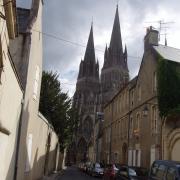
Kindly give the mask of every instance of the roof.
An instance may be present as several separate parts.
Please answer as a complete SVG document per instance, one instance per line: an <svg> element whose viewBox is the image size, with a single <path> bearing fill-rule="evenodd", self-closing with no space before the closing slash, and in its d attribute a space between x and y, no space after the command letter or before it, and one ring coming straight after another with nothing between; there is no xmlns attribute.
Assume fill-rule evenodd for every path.
<svg viewBox="0 0 180 180"><path fill-rule="evenodd" d="M159 46L153 46L153 47L159 55L160 55L165 59L171 61L180 63L180 49L175 48L167 46L161 45L157 45Z"/></svg>

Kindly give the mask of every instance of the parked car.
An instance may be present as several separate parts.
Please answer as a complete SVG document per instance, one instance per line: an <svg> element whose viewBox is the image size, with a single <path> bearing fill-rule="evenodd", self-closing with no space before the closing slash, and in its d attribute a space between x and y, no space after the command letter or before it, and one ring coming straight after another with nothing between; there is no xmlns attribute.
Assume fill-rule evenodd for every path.
<svg viewBox="0 0 180 180"><path fill-rule="evenodd" d="M157 160L156 162L155 160L151 167L151 168L149 175L149 180L180 180L180 162L171 161L163 160Z"/></svg>
<svg viewBox="0 0 180 180"><path fill-rule="evenodd" d="M89 162L87 165L86 170L87 174L91 175L91 173L93 166L94 163L93 162Z"/></svg>
<svg viewBox="0 0 180 180"><path fill-rule="evenodd" d="M88 171L91 165L91 162L86 162L84 166L84 172L88 173Z"/></svg>
<svg viewBox="0 0 180 180"><path fill-rule="evenodd" d="M80 162L78 165L78 167L82 172L84 169L85 162L84 164L84 162Z"/></svg>
<svg viewBox="0 0 180 180"><path fill-rule="evenodd" d="M106 180L114 180L115 178L115 176L119 169L118 169L116 164L110 164L106 165L104 172L104 174L103 179Z"/></svg>
<svg viewBox="0 0 180 180"><path fill-rule="evenodd" d="M104 169L100 163L93 163L91 170L91 175L94 176L98 176L102 177L104 173Z"/></svg>
<svg viewBox="0 0 180 180"><path fill-rule="evenodd" d="M116 180L147 180L148 178L148 171L146 168L138 167L124 166L126 165L122 166L121 166L115 177Z"/></svg>

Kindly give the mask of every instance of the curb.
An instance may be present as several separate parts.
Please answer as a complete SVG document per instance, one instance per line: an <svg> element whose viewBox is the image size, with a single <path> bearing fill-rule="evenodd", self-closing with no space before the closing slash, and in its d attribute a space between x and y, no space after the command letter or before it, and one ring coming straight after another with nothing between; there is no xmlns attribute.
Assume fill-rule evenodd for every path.
<svg viewBox="0 0 180 180"><path fill-rule="evenodd" d="M43 179L40 180L55 180L60 176L63 174L63 170L62 170L58 172L55 172L49 176L45 176L41 178Z"/></svg>

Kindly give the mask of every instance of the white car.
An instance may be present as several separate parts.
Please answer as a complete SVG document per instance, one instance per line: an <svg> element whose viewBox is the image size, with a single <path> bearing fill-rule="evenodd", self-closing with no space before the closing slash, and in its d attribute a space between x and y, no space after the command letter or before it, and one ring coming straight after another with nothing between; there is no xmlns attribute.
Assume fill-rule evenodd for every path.
<svg viewBox="0 0 180 180"><path fill-rule="evenodd" d="M93 166L91 168L91 175L94 176L103 176L104 172L104 169L100 163L93 163Z"/></svg>

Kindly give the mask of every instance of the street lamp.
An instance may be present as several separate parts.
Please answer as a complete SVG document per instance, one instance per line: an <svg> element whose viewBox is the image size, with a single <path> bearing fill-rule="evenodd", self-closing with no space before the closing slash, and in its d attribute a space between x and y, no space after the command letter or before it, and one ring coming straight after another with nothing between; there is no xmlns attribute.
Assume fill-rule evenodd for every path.
<svg viewBox="0 0 180 180"><path fill-rule="evenodd" d="M143 111L142 111L144 116L147 116L148 114L149 109L148 109L147 105L151 105L155 106L159 104L155 103L146 103L143 109Z"/></svg>

